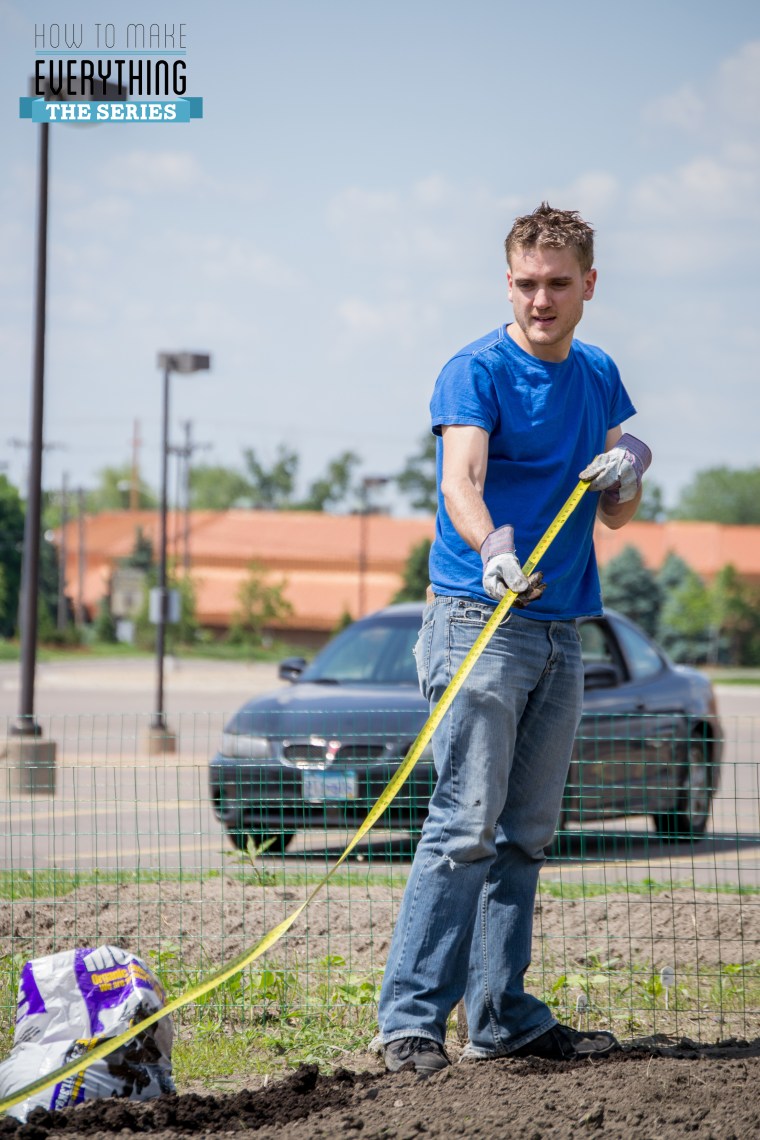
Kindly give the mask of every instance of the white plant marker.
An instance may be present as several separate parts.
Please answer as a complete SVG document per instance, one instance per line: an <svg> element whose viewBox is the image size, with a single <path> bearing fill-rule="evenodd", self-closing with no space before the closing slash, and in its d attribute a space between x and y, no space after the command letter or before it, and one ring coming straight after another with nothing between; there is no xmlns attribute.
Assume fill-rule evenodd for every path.
<svg viewBox="0 0 760 1140"><path fill-rule="evenodd" d="M675 969L671 966L664 966L660 973L660 980L665 992L665 1008L669 1010L669 989L675 985Z"/></svg>
<svg viewBox="0 0 760 1140"><path fill-rule="evenodd" d="M583 1015L587 1012L589 1004L588 997L585 992L581 992L578 996L576 1000L577 1027L580 1030L582 1023Z"/></svg>

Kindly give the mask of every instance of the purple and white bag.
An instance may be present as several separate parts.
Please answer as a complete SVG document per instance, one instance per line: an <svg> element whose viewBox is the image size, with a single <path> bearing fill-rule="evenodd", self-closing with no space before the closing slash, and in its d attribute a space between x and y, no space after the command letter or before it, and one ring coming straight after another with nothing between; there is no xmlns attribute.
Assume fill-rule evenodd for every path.
<svg viewBox="0 0 760 1140"><path fill-rule="evenodd" d="M62 952L27 962L20 976L14 1044L9 1056L0 1065L0 1099L11 1095L19 1089L94 1048L105 1038L117 1036L165 1005L165 994L159 979L139 958L115 946L103 946ZM109 1056L34 1095L9 1112L23 1122L33 1108L60 1109L95 1098L117 1096L141 1101L175 1090L171 1074L172 1022L168 1015Z"/></svg>

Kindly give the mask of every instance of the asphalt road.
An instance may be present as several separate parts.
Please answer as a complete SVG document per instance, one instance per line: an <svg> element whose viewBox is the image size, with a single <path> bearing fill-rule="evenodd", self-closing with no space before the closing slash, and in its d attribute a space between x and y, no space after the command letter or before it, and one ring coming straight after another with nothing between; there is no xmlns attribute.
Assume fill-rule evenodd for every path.
<svg viewBox="0 0 760 1140"><path fill-rule="evenodd" d="M182 661L167 671L168 727L178 735L178 753L149 757L145 742L154 693L154 671L149 660L86 660L63 664L42 664L38 672L36 710L46 738L57 742L56 787L54 796L15 792L8 768L0 768L0 870L41 868L182 871L192 873L228 865L231 848L208 804L206 766L225 721L248 696L277 686L276 669L270 665ZM760 885L760 686L719 686L717 692L726 741L723 775L708 836L696 845L665 846L657 841L645 818L611 821L599 828L586 826L571 842L568 857L547 863L543 874L570 882L577 879L607 883L645 879ZM332 832L297 836L286 863L325 865L341 853L345 835ZM377 831L357 856L376 865L407 859L408 844L403 837ZM18 665L2 663L0 667L0 714L9 724L18 708Z"/></svg>

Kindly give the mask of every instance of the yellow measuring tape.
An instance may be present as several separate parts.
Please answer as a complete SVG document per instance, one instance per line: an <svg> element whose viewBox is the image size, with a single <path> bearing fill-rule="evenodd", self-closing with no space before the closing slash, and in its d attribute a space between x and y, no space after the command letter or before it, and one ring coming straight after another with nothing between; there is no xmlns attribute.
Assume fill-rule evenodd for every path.
<svg viewBox="0 0 760 1140"><path fill-rule="evenodd" d="M105 1039L84 1057L78 1058L31 1083L0 1102L0 1112L4 1112L28 1098L75 1073L81 1074L95 1062L111 1054L161 1019L211 991L235 976L271 948L288 930L377 821L395 797L411 772L492 636L515 601L517 594L507 590L466 656L402 762L335 864L294 911L270 931L252 948L246 950L202 981L120 1035ZM531 574L588 489L589 483L581 480L556 515L523 567L526 576Z"/></svg>

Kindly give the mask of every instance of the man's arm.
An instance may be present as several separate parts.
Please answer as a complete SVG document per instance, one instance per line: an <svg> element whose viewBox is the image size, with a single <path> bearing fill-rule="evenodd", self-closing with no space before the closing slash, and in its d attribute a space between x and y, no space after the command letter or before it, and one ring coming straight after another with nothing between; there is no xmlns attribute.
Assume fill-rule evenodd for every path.
<svg viewBox="0 0 760 1140"><path fill-rule="evenodd" d="M622 503L614 499L606 492L601 492L597 509L597 517L609 528L614 530L622 528L634 515L640 503L643 491L639 488L634 498ZM622 430L620 426L616 426L608 431L605 442L605 452L610 451L622 436Z"/></svg>
<svg viewBox="0 0 760 1140"><path fill-rule="evenodd" d="M495 528L483 498L488 458L489 435L483 428L466 425L442 426L443 452L443 464L441 488L449 518L460 535L474 550L479 551L485 539Z"/></svg>

